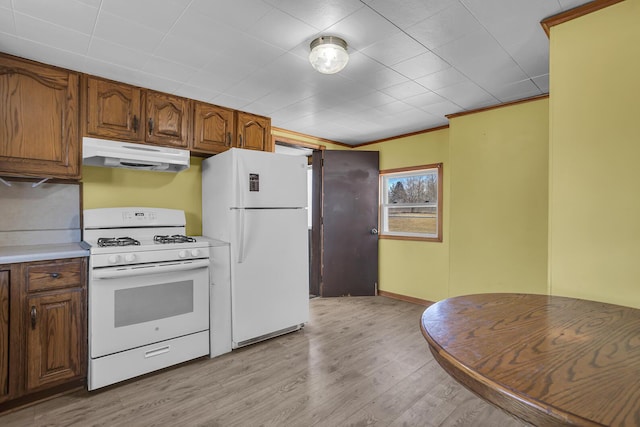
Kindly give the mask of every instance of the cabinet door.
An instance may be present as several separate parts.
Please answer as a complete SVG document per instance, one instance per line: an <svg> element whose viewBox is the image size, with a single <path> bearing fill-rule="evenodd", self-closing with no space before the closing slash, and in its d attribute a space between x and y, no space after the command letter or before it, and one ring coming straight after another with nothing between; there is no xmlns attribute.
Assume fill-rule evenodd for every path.
<svg viewBox="0 0 640 427"><path fill-rule="evenodd" d="M188 148L188 137L190 104L188 99L152 91L146 91L146 98L145 141L154 144L184 148Z"/></svg>
<svg viewBox="0 0 640 427"><path fill-rule="evenodd" d="M65 291L30 295L27 300L27 316L28 320L27 333L27 370L26 387L27 391L51 384L52 385L85 375L85 341L84 288L74 288Z"/></svg>
<svg viewBox="0 0 640 427"><path fill-rule="evenodd" d="M80 172L78 116L79 98L79 74L49 66L7 56L0 54L0 97L2 104L0 111L0 120L2 130L0 134L0 175L72 178L79 178Z"/></svg>
<svg viewBox="0 0 640 427"><path fill-rule="evenodd" d="M191 149L199 152L215 154L227 150L232 146L235 139L234 118L234 111L230 109L200 102L194 102L194 132Z"/></svg>
<svg viewBox="0 0 640 427"><path fill-rule="evenodd" d="M241 148L265 151L273 151L273 146L271 136L271 121L269 118L242 112L237 112L237 146Z"/></svg>
<svg viewBox="0 0 640 427"><path fill-rule="evenodd" d="M142 141L142 127L141 88L88 76L86 80L85 113L86 135L137 141Z"/></svg>
<svg viewBox="0 0 640 427"><path fill-rule="evenodd" d="M4 271L0 270L0 403L9 396L9 337L9 271Z"/></svg>

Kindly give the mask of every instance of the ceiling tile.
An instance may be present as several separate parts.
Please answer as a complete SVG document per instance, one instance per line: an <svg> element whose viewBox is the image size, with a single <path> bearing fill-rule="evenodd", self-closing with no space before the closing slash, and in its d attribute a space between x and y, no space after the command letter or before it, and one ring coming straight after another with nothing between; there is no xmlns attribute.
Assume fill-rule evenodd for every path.
<svg viewBox="0 0 640 427"><path fill-rule="evenodd" d="M14 11L27 15L73 30L86 34L91 34L93 30L98 12L98 8L73 0L54 1L32 0L20 0L14 2Z"/></svg>
<svg viewBox="0 0 640 427"><path fill-rule="evenodd" d="M431 90L434 90L460 83L467 80L466 77L453 67L451 67L416 79L416 82L425 87Z"/></svg>
<svg viewBox="0 0 640 427"><path fill-rule="evenodd" d="M383 40L401 31L391 23L369 8L363 7L342 20L326 29L327 34L335 35L343 38L353 50L361 50L381 40Z"/></svg>
<svg viewBox="0 0 640 427"><path fill-rule="evenodd" d="M0 32L15 35L16 31L14 19L12 10L4 7L0 7Z"/></svg>
<svg viewBox="0 0 640 427"><path fill-rule="evenodd" d="M153 51L160 43L165 35L165 33L161 32L124 18L107 12L102 12L97 21L93 35L100 38L111 41L115 43L125 45L131 48L142 51Z"/></svg>
<svg viewBox="0 0 640 427"><path fill-rule="evenodd" d="M252 101L245 99L239 98L226 94L228 93L224 93L212 98L211 102L217 105L224 106L230 108L239 110L244 111L244 107Z"/></svg>
<svg viewBox="0 0 640 427"><path fill-rule="evenodd" d="M7 10L12 10L13 6L12 4L12 0L0 0L0 8L9 9Z"/></svg>
<svg viewBox="0 0 640 427"><path fill-rule="evenodd" d="M238 31L244 31L249 29L261 18L273 8L261 1L249 0L235 0L231 1L225 0L193 0L189 6L188 11L191 13L203 15L219 24L223 24L224 27L232 28Z"/></svg>
<svg viewBox="0 0 640 427"><path fill-rule="evenodd" d="M445 69L450 68L450 64L432 52L429 51L407 60L394 65L391 68L403 75L413 80Z"/></svg>
<svg viewBox="0 0 640 427"><path fill-rule="evenodd" d="M386 114L392 114L396 113L405 112L413 109L412 106L401 101L393 101L395 102L388 103L375 107L375 109Z"/></svg>
<svg viewBox="0 0 640 427"><path fill-rule="evenodd" d="M461 107L466 110L478 108L498 103L498 100L471 81L467 81L456 85L446 87L435 91L436 93Z"/></svg>
<svg viewBox="0 0 640 427"><path fill-rule="evenodd" d="M478 83L483 84L500 79L505 79L503 83L511 83L524 80L527 76L508 53L499 45L491 35L484 30L481 30L435 49L436 53L451 63L459 71L470 79Z"/></svg>
<svg viewBox="0 0 640 427"><path fill-rule="evenodd" d="M449 43L466 35L482 29L481 25L469 11L456 0L450 6L434 15L406 29L407 32L428 48L432 50L437 47Z"/></svg>
<svg viewBox="0 0 640 427"><path fill-rule="evenodd" d="M384 65L390 66L399 62L404 61L417 56L428 51L427 49L406 34L399 32L383 40L377 42L360 51L360 52Z"/></svg>
<svg viewBox="0 0 640 427"><path fill-rule="evenodd" d="M150 57L146 63L142 70L147 73L158 77L176 81L181 81L186 80L199 71L197 69L186 66L181 63L172 62L158 57Z"/></svg>
<svg viewBox="0 0 640 427"><path fill-rule="evenodd" d="M282 11L304 22L318 30L323 30L335 24L357 10L363 7L362 3L358 0L335 0L313 1L287 0L265 0L265 2Z"/></svg>
<svg viewBox="0 0 640 427"><path fill-rule="evenodd" d="M88 35L72 30L16 12L14 14L16 26L16 34L29 40L49 46L77 53L86 53L88 48L90 39Z"/></svg>
<svg viewBox="0 0 640 427"><path fill-rule="evenodd" d="M213 98L220 95L220 93L205 87L193 86L194 85L182 84L176 91L182 96L195 100L207 102Z"/></svg>
<svg viewBox="0 0 640 427"><path fill-rule="evenodd" d="M53 65L77 71L82 71L85 60L83 55L55 48L18 37L0 32L0 51L10 54L47 63Z"/></svg>
<svg viewBox="0 0 640 427"><path fill-rule="evenodd" d="M422 86L412 81L406 81L406 82L382 89L382 93L383 92L399 100L420 94L428 92L428 90Z"/></svg>
<svg viewBox="0 0 640 427"><path fill-rule="evenodd" d="M405 28L417 23L445 9L451 5L452 0L404 0L397 2L386 0L362 0L368 6L384 16L396 25Z"/></svg>
<svg viewBox="0 0 640 427"><path fill-rule="evenodd" d="M448 100L438 103L430 104L421 108L422 110L442 119L444 119L444 115L453 114L459 112L463 110L463 108L456 104Z"/></svg>
<svg viewBox="0 0 640 427"><path fill-rule="evenodd" d="M539 88L529 79L506 85L493 90L492 94L502 102L509 102L521 99L525 99L543 94L542 93Z"/></svg>
<svg viewBox="0 0 640 427"><path fill-rule="evenodd" d="M153 53L154 55L174 62L183 63L195 68L200 68L211 62L215 58L221 55L213 50L208 50L204 49L199 45L194 43L190 43L188 39L171 35L165 37Z"/></svg>
<svg viewBox="0 0 640 427"><path fill-rule="evenodd" d="M92 38L88 53L90 58L132 69L143 69L143 68L150 56L146 55L139 51L133 50L125 46L119 45L106 40L100 39L96 37Z"/></svg>
<svg viewBox="0 0 640 427"><path fill-rule="evenodd" d="M546 74L545 75L537 76L538 77L533 77L532 80L540 90L543 93L549 93L549 76L550 75Z"/></svg>
<svg viewBox="0 0 640 427"><path fill-rule="evenodd" d="M309 37L316 33L316 29L309 25L277 9L272 9L250 28L249 33L255 36L260 40L278 47L285 50L288 50L296 46Z"/></svg>
<svg viewBox="0 0 640 427"><path fill-rule="evenodd" d="M134 21L157 30L165 32L170 29L181 15L190 0L163 0L162 7L158 7L158 2L155 0L138 0L134 1L126 0L103 0L101 4L101 9Z"/></svg>
<svg viewBox="0 0 640 427"><path fill-rule="evenodd" d="M428 106L428 105L440 103L446 101L441 96L434 92L428 92L403 99L404 102L408 104L421 109L424 110L424 107Z"/></svg>

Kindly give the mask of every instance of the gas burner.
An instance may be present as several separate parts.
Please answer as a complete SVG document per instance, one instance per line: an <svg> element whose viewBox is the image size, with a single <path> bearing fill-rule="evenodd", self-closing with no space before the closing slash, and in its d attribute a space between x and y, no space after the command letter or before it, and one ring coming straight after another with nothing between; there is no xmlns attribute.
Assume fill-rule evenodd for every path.
<svg viewBox="0 0 640 427"><path fill-rule="evenodd" d="M118 238L98 238L98 247L121 246L127 246L140 245L140 242L130 237L122 237Z"/></svg>
<svg viewBox="0 0 640 427"><path fill-rule="evenodd" d="M154 242L163 244L172 243L187 243L196 242L196 239L194 238L183 235L174 235L170 236L166 235L154 235Z"/></svg>

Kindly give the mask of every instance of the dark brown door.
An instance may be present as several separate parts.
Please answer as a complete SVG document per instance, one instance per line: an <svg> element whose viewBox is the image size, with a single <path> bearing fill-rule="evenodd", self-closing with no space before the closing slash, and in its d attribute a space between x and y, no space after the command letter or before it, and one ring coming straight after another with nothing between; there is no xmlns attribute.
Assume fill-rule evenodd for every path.
<svg viewBox="0 0 640 427"><path fill-rule="evenodd" d="M319 294L324 297L339 296L365 296L376 295L378 278L378 228L379 156L378 151L337 151L325 150L314 154L313 160L314 176L314 191L322 200L314 204L314 252L318 252L314 258L312 269L312 291L316 280L319 285Z"/></svg>

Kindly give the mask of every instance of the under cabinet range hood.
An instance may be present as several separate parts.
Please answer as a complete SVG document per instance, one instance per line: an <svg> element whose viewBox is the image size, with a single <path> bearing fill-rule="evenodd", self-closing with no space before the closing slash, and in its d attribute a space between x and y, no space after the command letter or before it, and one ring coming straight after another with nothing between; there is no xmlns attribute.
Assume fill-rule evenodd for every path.
<svg viewBox="0 0 640 427"><path fill-rule="evenodd" d="M83 164L91 166L123 168L152 171L179 172L190 167L190 154L188 150L179 149L157 146L147 145L84 137L83 142Z"/></svg>

